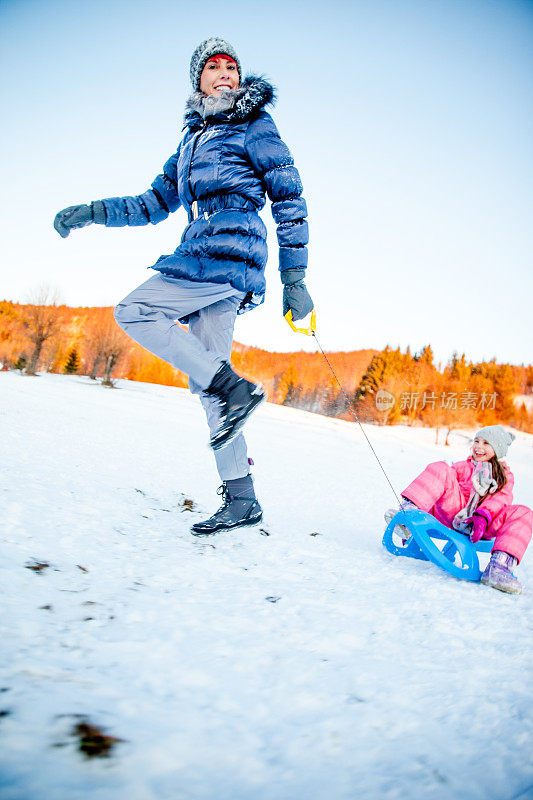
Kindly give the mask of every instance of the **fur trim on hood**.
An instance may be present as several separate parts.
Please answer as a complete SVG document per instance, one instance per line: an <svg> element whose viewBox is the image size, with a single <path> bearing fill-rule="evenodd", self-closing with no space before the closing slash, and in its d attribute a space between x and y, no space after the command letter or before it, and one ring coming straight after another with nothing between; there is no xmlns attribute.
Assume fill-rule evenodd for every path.
<svg viewBox="0 0 533 800"><path fill-rule="evenodd" d="M186 126L192 127L209 118L219 117L220 121L243 122L256 117L265 106L275 103L275 88L261 76L249 75L236 90L224 90L220 97L208 96L200 91L194 92L189 98L186 105L185 122Z"/></svg>

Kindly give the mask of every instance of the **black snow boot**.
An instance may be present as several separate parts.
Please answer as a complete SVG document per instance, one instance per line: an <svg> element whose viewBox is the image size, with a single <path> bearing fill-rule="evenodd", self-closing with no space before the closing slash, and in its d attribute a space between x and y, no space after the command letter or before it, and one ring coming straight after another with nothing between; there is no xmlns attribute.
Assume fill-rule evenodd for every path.
<svg viewBox="0 0 533 800"><path fill-rule="evenodd" d="M213 378L205 393L218 399L220 406L220 418L218 428L211 437L210 444L213 450L217 450L229 444L239 433L249 415L266 398L260 385L255 384L237 375L227 362L223 362Z"/></svg>
<svg viewBox="0 0 533 800"><path fill-rule="evenodd" d="M206 520L194 524L191 528L192 535L209 535L221 530L227 530L238 527L254 525L262 521L262 509L253 492L251 476L246 476L251 486L251 496L245 497L238 491L232 492L231 484L245 483L246 479L238 479L238 481L226 481L219 487L218 494L222 495L223 503L213 516ZM244 494L250 494L250 492L244 492Z"/></svg>

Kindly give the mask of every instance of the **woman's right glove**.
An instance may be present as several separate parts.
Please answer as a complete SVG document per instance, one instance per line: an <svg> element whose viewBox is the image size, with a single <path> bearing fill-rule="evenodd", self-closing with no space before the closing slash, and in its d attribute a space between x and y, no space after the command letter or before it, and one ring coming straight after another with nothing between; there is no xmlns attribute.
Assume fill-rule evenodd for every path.
<svg viewBox="0 0 533 800"><path fill-rule="evenodd" d="M292 319L295 321L302 319L313 310L314 306L312 299L308 292L303 279L305 273L305 269L289 268L281 272L281 279L283 283L283 316L286 316L289 310L292 311Z"/></svg>
<svg viewBox="0 0 533 800"><path fill-rule="evenodd" d="M92 205L78 205L69 207L62 210L57 214L54 220L54 227L63 239L68 237L71 229L81 228L91 224L94 222L93 208Z"/></svg>

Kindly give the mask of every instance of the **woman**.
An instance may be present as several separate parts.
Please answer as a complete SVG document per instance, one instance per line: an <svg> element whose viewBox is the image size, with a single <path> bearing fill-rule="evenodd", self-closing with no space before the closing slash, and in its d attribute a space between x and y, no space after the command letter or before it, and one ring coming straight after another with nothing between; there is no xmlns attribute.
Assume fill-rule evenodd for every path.
<svg viewBox="0 0 533 800"><path fill-rule="evenodd" d="M115 310L115 321L136 341L189 376L190 391L199 394L207 416L218 471L222 481L223 504L211 518L193 525L191 532L196 535L260 522L263 513L256 498L242 425L265 396L261 388L237 375L229 364L235 316L263 303L265 288L264 268L267 260L266 229L258 214L265 202L265 191L271 200L280 250L279 267L283 287L283 314L291 310L294 321L302 318L314 308L303 281L307 264L307 211L299 176L290 153L265 107L274 101L274 88L265 80L251 75L241 82L241 67L235 48L221 38L209 38L196 47L191 60L190 75L194 91L186 105L184 137L147 192L135 197L110 198L62 210L53 223L62 237L93 222L110 226L157 224L182 205L188 213L189 223L174 254L161 256L152 268L158 272L121 301ZM176 324L176 320L188 323L188 331Z"/></svg>

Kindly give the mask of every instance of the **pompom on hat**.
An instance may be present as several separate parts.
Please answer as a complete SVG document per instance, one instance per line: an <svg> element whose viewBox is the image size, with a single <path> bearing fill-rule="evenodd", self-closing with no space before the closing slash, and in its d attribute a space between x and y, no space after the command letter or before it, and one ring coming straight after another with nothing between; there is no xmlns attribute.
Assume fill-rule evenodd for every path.
<svg viewBox="0 0 533 800"><path fill-rule="evenodd" d="M225 40L219 37L212 37L201 42L193 53L190 64L190 77L193 88L197 92L200 88L200 81L203 69L208 60L213 57L219 55L226 55L236 63L239 75L239 79L242 80L241 65L237 53L231 44Z"/></svg>
<svg viewBox="0 0 533 800"><path fill-rule="evenodd" d="M482 438L491 445L497 458L500 459L505 457L509 447L515 439L515 435L507 431L500 425L482 427L476 434L475 438Z"/></svg>

